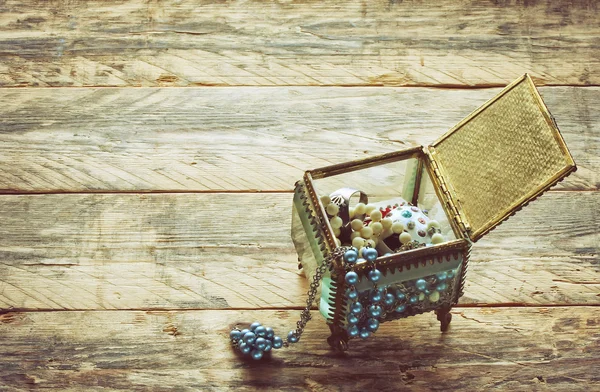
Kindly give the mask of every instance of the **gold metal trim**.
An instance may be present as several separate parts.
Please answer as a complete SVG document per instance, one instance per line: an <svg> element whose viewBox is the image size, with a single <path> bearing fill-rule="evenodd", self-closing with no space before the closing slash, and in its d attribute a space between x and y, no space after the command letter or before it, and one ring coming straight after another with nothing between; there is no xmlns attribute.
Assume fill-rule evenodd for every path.
<svg viewBox="0 0 600 392"><path fill-rule="evenodd" d="M426 266L427 260L432 257L437 257L441 258L450 253L454 253L458 251L463 251L472 245L467 239L457 239L440 244L427 247L418 248L393 254L388 256L383 256L378 258L375 263L376 267L381 270L391 270L401 268L409 268L422 266ZM355 265L354 271L359 274L366 274L373 267L366 262L362 262Z"/></svg>
<svg viewBox="0 0 600 392"><path fill-rule="evenodd" d="M432 144L429 148L424 150L429 159L427 162L429 171L440 190L438 194L456 227L473 241L477 241L484 235L576 169L576 165L552 116L548 110L529 75L525 74L510 84L498 94L461 121ZM553 165L547 168L558 170L553 174L548 173L548 177L540 176L538 184L530 183L520 192L513 192L520 183L512 183L513 194L507 193L506 202L495 211L492 207L482 214L481 205L485 198L480 197L472 198L479 193L468 193L468 182L463 173L457 178L460 173L460 162L456 162L461 143L471 148L475 157L483 141L481 130L487 130L486 121L490 121L489 132L497 132L493 125L500 121L503 112L497 112L496 106L486 117L477 117L501 99L518 86L521 90L515 94L531 94L527 99L522 110L529 110L529 115L533 116L539 108L540 121L537 125L546 137L554 138L555 144L546 139L548 153L552 152ZM506 161L523 158L518 151L527 151L531 142L531 137L523 137L531 133L514 133L513 145L498 143L499 154L506 154ZM513 107L516 112L521 109L518 102L509 101L504 102L499 108L510 113ZM455 133L461 133L448 147L443 148L444 143ZM480 121L473 128L466 125L476 118ZM506 173L507 168L499 164L497 169L499 173ZM524 138L522 150L513 147L519 143L520 138ZM528 130L526 126L514 124L516 128L523 132ZM472 130L480 130L473 134L474 140L473 144L469 144ZM526 166L520 166L517 175L523 175ZM488 181L488 185L502 187L506 182L496 184ZM478 181L475 171L471 170L474 182ZM444 165L452 166L453 175ZM536 170L533 161L531 170ZM491 166L487 165L488 174ZM486 156L479 158L485 161ZM490 163L495 164L495 159Z"/></svg>
<svg viewBox="0 0 600 392"><path fill-rule="evenodd" d="M415 147L362 159L347 162L306 171L311 175L313 179L319 179L363 169L412 158L419 158L422 154L422 146Z"/></svg>

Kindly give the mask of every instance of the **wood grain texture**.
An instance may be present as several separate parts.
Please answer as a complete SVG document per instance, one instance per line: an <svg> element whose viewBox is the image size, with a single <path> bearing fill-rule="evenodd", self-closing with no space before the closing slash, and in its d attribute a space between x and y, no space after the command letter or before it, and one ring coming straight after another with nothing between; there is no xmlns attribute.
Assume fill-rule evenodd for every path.
<svg viewBox="0 0 600 392"><path fill-rule="evenodd" d="M301 85L490 86L505 85L525 72L530 72L540 85L600 85L599 33L598 3L594 0L504 1L484 0L458 1L365 1L361 2L315 1L281 2L239 1L213 3L208 1L80 1L12 1L2 2L0 49L4 61L0 69L0 86L34 87L41 86L180 86Z"/></svg>
<svg viewBox="0 0 600 392"><path fill-rule="evenodd" d="M305 303L308 285L297 269L297 257L290 239L291 194L181 194L103 195L4 195L0 199L0 309L165 309L279 308L300 307ZM600 304L600 262L598 248L600 241L600 192L554 192L543 196L474 245L463 304Z"/></svg>
<svg viewBox="0 0 600 392"><path fill-rule="evenodd" d="M329 331L322 319L312 321L298 345L277 352L259 363L238 359L229 346L228 330L235 324L258 320L282 333L289 330L297 316L298 311L194 311L162 312L124 311L7 313L0 315L0 333L5 339L0 348L0 379L6 391L52 388L69 391L125 390L129 391L248 390L338 391L349 390L398 390L404 388L420 391L477 390L495 389L517 391L590 391L600 388L600 379L594 369L600 367L600 314L597 307L539 308L455 309L450 331L440 335L438 323L432 313L384 324L369 341L352 341L350 350L343 355L330 351L326 342Z"/></svg>
<svg viewBox="0 0 600 392"><path fill-rule="evenodd" d="M87 89L4 89L0 95L0 190L6 192L191 191L207 191L290 190L305 170L397 150L417 144L426 145L433 142L472 111L496 94L500 89L457 90L390 88L262 88L168 89ZM551 87L540 91L559 125L579 169L554 189L567 190L596 190L600 188L600 115L595 107L600 100L600 88Z"/></svg>

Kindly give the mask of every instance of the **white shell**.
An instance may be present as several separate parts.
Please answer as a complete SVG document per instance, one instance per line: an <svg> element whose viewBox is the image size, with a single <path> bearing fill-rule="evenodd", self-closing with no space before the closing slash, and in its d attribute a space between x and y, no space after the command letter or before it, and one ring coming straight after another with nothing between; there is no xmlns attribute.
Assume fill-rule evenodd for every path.
<svg viewBox="0 0 600 392"><path fill-rule="evenodd" d="M354 219L353 221L352 219L351 226L352 230L356 231L360 231L363 227L363 221L362 221L359 219Z"/></svg>
<svg viewBox="0 0 600 392"><path fill-rule="evenodd" d="M365 214L366 208L365 204L363 203L357 203L354 208L355 214L355 216Z"/></svg>
<svg viewBox="0 0 600 392"><path fill-rule="evenodd" d="M335 216L330 220L330 224L333 229L339 229L341 228L343 224L343 220L339 216Z"/></svg>
<svg viewBox="0 0 600 392"><path fill-rule="evenodd" d="M380 210L379 210L376 209L371 212L370 213L370 217L372 221L377 222L381 220L382 218L382 214Z"/></svg>
<svg viewBox="0 0 600 392"><path fill-rule="evenodd" d="M362 237L366 239L371 238L373 234L373 232L372 228L368 227L363 227L360 231Z"/></svg>
<svg viewBox="0 0 600 392"><path fill-rule="evenodd" d="M333 216L337 215L339 211L339 207L338 205L334 203L329 203L326 208L326 212L330 215Z"/></svg>

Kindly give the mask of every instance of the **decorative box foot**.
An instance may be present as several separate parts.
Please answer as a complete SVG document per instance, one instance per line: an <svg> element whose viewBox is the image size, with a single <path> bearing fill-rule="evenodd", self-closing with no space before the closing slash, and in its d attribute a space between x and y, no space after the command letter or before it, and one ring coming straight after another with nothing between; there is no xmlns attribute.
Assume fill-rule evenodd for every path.
<svg viewBox="0 0 600 392"><path fill-rule="evenodd" d="M327 338L327 341L333 350L338 351L347 351L348 347L348 336L345 330L340 329L334 327L330 325L330 329L332 333L330 337Z"/></svg>
<svg viewBox="0 0 600 392"><path fill-rule="evenodd" d="M445 307L436 311L437 315L437 320L440 321L440 328L441 332L446 332L449 328L450 323L452 319L452 315L450 312L451 308L449 307Z"/></svg>

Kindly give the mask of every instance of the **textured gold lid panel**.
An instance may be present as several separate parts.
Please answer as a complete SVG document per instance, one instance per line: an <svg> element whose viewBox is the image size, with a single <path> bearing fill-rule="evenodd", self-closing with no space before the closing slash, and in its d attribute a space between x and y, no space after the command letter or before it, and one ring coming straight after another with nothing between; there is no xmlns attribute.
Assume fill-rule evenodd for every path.
<svg viewBox="0 0 600 392"><path fill-rule="evenodd" d="M575 165L558 129L528 75L525 75L507 87L498 95L469 116L433 144L432 155L440 167L441 174L450 188L450 193L468 228L470 238L475 241L516 211L575 169Z"/></svg>

